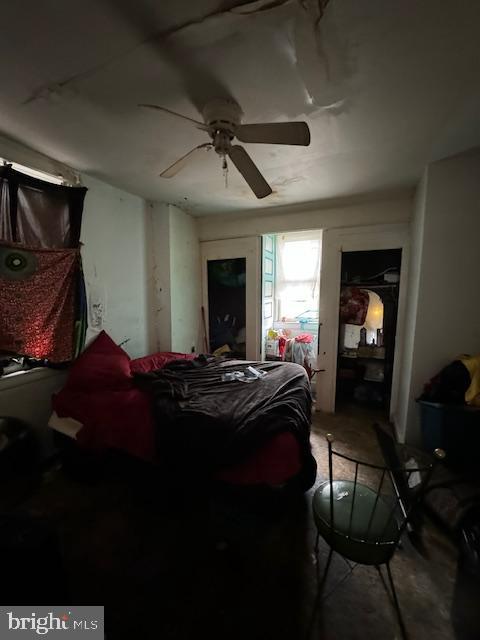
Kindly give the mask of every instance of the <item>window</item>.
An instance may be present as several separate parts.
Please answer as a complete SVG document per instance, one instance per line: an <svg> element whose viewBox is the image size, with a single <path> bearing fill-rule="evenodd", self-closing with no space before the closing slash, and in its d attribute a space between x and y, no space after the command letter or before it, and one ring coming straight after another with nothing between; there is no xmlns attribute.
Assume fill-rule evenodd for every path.
<svg viewBox="0 0 480 640"><path fill-rule="evenodd" d="M60 185L65 184L63 176L59 175L55 175L39 170L28 167L24 165L9 161L3 158L0 158L0 164L6 165L10 166L13 170L20 172L31 177L35 178L51 183Z"/></svg>
<svg viewBox="0 0 480 640"><path fill-rule="evenodd" d="M318 321L321 240L318 232L298 234L294 233L277 236L276 321L291 322L298 322L299 317L304 319L308 318L314 321Z"/></svg>

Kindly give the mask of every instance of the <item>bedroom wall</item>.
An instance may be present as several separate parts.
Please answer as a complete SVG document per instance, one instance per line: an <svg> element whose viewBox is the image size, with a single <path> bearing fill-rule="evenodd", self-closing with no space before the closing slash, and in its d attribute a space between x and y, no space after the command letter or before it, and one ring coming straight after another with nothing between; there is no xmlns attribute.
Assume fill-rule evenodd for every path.
<svg viewBox="0 0 480 640"><path fill-rule="evenodd" d="M349 200L343 199L328 202L320 207L299 210L293 207L272 209L261 214L221 214L197 218L198 233L200 241L252 236L266 234L300 230L323 229L406 222L411 219L413 190L408 189L380 198L373 196Z"/></svg>
<svg viewBox="0 0 480 640"><path fill-rule="evenodd" d="M190 352L192 348L199 349L201 290L200 249L196 222L190 215L174 205L158 203L148 203L148 231L149 277L150 297L152 303L153 351L167 351Z"/></svg>
<svg viewBox="0 0 480 640"><path fill-rule="evenodd" d="M410 257L408 287L407 304L405 318L404 340L402 345L397 412L395 419L395 426L398 439L403 442L406 437L406 427L410 405L409 398L412 374L413 360L413 355L418 308L418 299L420 283L420 276L423 248L423 240L428 174L426 169L416 191L413 212L413 216L410 227Z"/></svg>
<svg viewBox="0 0 480 640"><path fill-rule="evenodd" d="M170 270L172 333L172 350L179 352L201 351L199 340L201 312L201 277L200 248L195 220L189 215L177 207L171 205L170 232Z"/></svg>
<svg viewBox="0 0 480 640"><path fill-rule="evenodd" d="M89 338L93 337L101 327L118 343L128 340L123 346L132 358L147 354L149 348L150 324L151 320L148 308L146 234L146 207L143 199L104 183L89 176L83 176L83 183L88 189L85 201L81 235L82 247L82 258L90 310L93 303L104 306L100 324L96 329L92 324L93 317L89 319Z"/></svg>
<svg viewBox="0 0 480 640"><path fill-rule="evenodd" d="M148 276L147 281L150 315L149 340L151 353L159 351L169 351L171 347L171 301L170 278L170 209L168 204L150 202L147 206L146 248L147 256Z"/></svg>
<svg viewBox="0 0 480 640"><path fill-rule="evenodd" d="M414 284L410 292L409 315L410 339L404 343L403 376L403 401L405 409L399 428L408 442L417 443L421 440L418 410L414 399L421 393L424 383L461 353L480 354L480 301L475 284L478 277L479 262L480 214L480 150L434 162L428 167L419 192L412 229L415 249L412 264Z"/></svg>

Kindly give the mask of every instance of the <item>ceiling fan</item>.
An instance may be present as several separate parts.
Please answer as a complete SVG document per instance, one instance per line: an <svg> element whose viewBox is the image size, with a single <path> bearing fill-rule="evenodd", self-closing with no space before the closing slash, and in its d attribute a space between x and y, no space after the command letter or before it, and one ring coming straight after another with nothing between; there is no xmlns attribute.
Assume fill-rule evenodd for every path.
<svg viewBox="0 0 480 640"><path fill-rule="evenodd" d="M163 112L181 118L194 124L197 128L207 132L212 140L194 148L171 165L159 175L164 178L170 178L174 176L196 155L213 148L222 159L222 170L227 171L227 155L258 198L264 198L273 192L271 188L249 155L243 147L237 144L232 144L233 138L246 143L258 143L308 146L310 142L310 133L308 125L304 122L293 122L246 124L241 124L242 111L237 103L231 100L219 99L207 103L203 111L204 123L198 121L160 106L152 104L142 104L138 106Z"/></svg>

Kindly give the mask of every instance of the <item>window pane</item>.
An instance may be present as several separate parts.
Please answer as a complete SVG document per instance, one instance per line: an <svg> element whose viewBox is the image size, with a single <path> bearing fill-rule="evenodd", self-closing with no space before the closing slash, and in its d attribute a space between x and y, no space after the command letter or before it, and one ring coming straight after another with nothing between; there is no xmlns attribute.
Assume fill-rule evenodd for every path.
<svg viewBox="0 0 480 640"><path fill-rule="evenodd" d="M319 240L304 240L300 241L286 241L280 251L284 281L302 281L316 279L317 276L319 256Z"/></svg>
<svg viewBox="0 0 480 640"><path fill-rule="evenodd" d="M318 318L319 292L319 277L321 240L317 237L310 239L299 239L282 236L277 239L277 278L276 283L277 313L277 320L295 321L298 316Z"/></svg>

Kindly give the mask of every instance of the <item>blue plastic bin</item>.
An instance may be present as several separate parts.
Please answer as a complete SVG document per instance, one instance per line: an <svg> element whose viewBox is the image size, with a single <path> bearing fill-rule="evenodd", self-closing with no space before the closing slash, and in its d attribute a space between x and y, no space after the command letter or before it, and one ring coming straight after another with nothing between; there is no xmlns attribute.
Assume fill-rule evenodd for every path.
<svg viewBox="0 0 480 640"><path fill-rule="evenodd" d="M418 400L421 416L421 429L424 449L431 453L435 448L443 448L447 455L447 460L450 465L461 467L480 466L480 408L463 405L450 405Z"/></svg>

